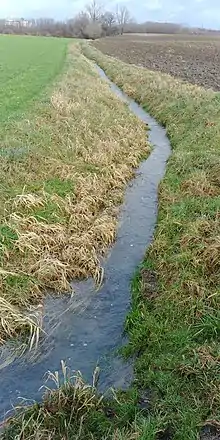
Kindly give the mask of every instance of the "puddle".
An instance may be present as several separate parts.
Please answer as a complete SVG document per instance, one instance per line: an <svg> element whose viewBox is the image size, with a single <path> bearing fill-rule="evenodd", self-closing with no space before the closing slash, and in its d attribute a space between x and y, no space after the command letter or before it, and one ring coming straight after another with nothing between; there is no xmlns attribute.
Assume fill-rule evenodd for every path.
<svg viewBox="0 0 220 440"><path fill-rule="evenodd" d="M158 186L165 173L166 163L171 151L169 141L163 128L138 105L123 93L119 88L109 81L102 70L97 67L100 75L108 81L113 92L129 106L130 110L150 127L149 140L153 147L152 153L139 167L133 180L127 189L123 205L120 212L117 240L105 261L105 277L104 284L99 292L96 292L92 280L74 283L74 288L76 292L73 297L63 296L57 298L49 297L45 303L45 327L47 334L42 340L36 352L27 354L21 358L11 360L10 364L1 370L0 381L0 418L2 419L13 406L21 403L21 398L26 398L30 401L40 399L42 392L38 390L42 385L46 371L60 370L60 361L64 360L70 368L81 371L86 380L91 381L94 369L98 364L101 368L100 383L100 389L105 389L111 386L123 388L128 386L132 378L132 364L125 363L115 355L115 350L123 345L123 326L130 304L130 283L135 270L144 257L146 249L152 240L157 217L157 194ZM4 347L1 354L6 361L6 351Z"/></svg>

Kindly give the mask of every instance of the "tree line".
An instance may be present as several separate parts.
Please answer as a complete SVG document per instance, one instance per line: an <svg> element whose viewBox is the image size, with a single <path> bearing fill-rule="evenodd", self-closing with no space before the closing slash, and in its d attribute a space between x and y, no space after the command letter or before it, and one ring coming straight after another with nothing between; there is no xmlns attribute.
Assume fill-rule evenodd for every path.
<svg viewBox="0 0 220 440"><path fill-rule="evenodd" d="M202 29L185 27L181 25L173 23L159 23L151 22L137 23L132 17L126 5L121 4L117 5L114 11L105 10L98 0L92 0L86 6L84 10L71 19L65 21L61 21L49 18L44 18L24 20L25 19L7 20L0 20L0 33L10 33L49 36L72 38L96 39L101 37L127 33L150 33L163 34L194 33L207 33L207 29Z"/></svg>
<svg viewBox="0 0 220 440"><path fill-rule="evenodd" d="M63 37L70 37L96 39L104 36L108 36L116 34L123 34L127 25L133 22L128 8L124 5L118 5L114 11L105 11L101 5L97 0L93 0L88 4L86 5L85 10L76 15L75 17L66 21L61 21L49 18L44 18L24 20L25 19L7 20L0 20L0 32L3 33L28 34L37 35Z"/></svg>

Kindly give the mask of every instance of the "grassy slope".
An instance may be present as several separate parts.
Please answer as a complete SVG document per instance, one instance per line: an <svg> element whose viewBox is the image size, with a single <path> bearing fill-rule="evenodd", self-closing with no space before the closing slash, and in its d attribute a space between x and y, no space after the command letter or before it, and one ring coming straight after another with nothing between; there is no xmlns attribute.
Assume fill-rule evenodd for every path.
<svg viewBox="0 0 220 440"><path fill-rule="evenodd" d="M0 40L0 57L1 61L0 76L0 82L2 86L0 92L0 100L1 104L0 113L0 123L10 118L14 117L25 110L31 101L41 94L47 84L59 73L62 68L66 54L67 40L63 39L42 38L15 36L9 36L1 35Z"/></svg>
<svg viewBox="0 0 220 440"><path fill-rule="evenodd" d="M126 182L133 174L133 169L149 150L146 140L145 126L132 115L124 104L114 97L107 84L102 81L89 61L81 55L76 45L72 45L66 66L66 71L51 94L35 102L34 108L22 118L7 122L2 143L0 170L0 256L1 260L0 281L0 339L12 334L27 325L33 330L33 323L17 311L30 305L38 305L45 287L66 291L70 289L69 280L78 277L93 276L97 282L101 281L102 273L99 263L99 257L114 240L117 222L116 207L121 202ZM60 44L58 40L57 52Z"/></svg>
<svg viewBox="0 0 220 440"><path fill-rule="evenodd" d="M220 295L220 223L219 219L220 197L220 94L183 83L168 76L125 64L102 54L94 49L87 46L84 50L85 54L98 63L112 80L150 112L166 127L172 144L173 154L168 165L166 176L160 187L160 200L158 224L154 242L147 253L142 269L135 279L133 287L133 306L126 325L130 338L127 354L139 354L135 366L138 387L152 391L152 407L148 422L149 428L149 437L139 437L154 439L157 431L170 426L175 440L195 440L201 425L208 419L220 420L220 342L220 314L219 309ZM157 287L155 290L155 276L157 280Z"/></svg>

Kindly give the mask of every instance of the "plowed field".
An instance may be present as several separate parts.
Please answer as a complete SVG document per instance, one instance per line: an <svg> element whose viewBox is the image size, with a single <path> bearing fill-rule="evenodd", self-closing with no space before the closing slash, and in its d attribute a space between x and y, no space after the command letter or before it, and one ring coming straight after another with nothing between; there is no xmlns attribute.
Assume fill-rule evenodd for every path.
<svg viewBox="0 0 220 440"><path fill-rule="evenodd" d="M107 38L98 40L94 43L95 47L99 49L106 54L113 56L126 62L140 66L146 67L152 70L164 72L170 74L175 77L179 77L191 83L200 85L207 88L211 88L215 90L220 90L220 37L216 36L198 36L194 35L182 36L165 36L139 35L132 34L128 35Z"/></svg>

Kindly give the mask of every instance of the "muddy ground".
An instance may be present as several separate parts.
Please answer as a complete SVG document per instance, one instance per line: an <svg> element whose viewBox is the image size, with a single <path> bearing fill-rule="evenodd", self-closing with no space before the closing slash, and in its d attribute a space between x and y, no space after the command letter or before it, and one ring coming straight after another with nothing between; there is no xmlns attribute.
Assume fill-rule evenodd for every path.
<svg viewBox="0 0 220 440"><path fill-rule="evenodd" d="M183 79L194 84L197 84L207 88L211 88L215 90L220 90L220 36L198 36L194 35L182 36L176 36L164 35L158 36L134 34L128 35L109 37L98 40L93 43L100 50L109 55L114 56L126 62L149 68L152 70L161 71Z"/></svg>

